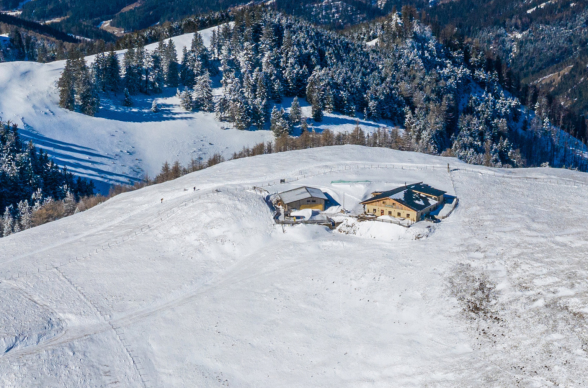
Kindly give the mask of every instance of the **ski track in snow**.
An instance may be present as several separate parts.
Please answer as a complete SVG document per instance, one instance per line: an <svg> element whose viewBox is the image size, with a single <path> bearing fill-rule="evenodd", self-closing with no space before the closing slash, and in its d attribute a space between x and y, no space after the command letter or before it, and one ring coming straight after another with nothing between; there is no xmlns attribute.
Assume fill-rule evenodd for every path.
<svg viewBox="0 0 588 388"><path fill-rule="evenodd" d="M584 263L588 250L585 215L577 211L587 206L585 173L552 169L493 169L466 165L456 160L407 152L351 146L340 146L260 156L232 161L159 185L120 195L83 213L0 239L0 291L4 296L0 322L12 322L0 340L18 339L0 358L0 385L8 387L46 386L75 387L123 386L128 387L241 386L273 387L278 386L452 386L586 386L588 346L585 319L588 308L587 272ZM371 192L421 180L460 198L452 216L433 226L435 232L420 240L357 237L311 225L277 228L263 197L250 188L260 186L272 193L304 185L319 187L351 210ZM488 298L481 297L479 281L488 286ZM351 184L331 184L338 180L370 182Z"/></svg>

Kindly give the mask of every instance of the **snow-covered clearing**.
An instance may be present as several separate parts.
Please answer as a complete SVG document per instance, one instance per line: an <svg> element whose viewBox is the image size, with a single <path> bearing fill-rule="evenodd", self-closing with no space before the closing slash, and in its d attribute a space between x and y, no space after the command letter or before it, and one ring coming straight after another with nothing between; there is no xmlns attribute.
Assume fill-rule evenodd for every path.
<svg viewBox="0 0 588 388"><path fill-rule="evenodd" d="M56 83L66 62L60 61L47 64L28 62L0 63L0 118L14 122L24 129L22 135L50 153L60 165L65 165L78 175L109 183L127 183L141 178L146 174L154 176L166 160L172 162L177 160L186 165L192 158L208 159L213 153L220 153L227 157L247 146L252 146L260 142L273 140L271 131L240 131L232 128L231 124L219 122L213 113L187 112L180 108L175 89L167 88L163 94L148 96L143 95L133 96L134 107L128 108L121 106L122 94L102 98L102 107L96 117L91 117L59 108ZM318 131L328 128L337 131L352 131L357 119L335 114L326 114L324 121L314 128ZM193 33L172 38L180 57L184 46L190 47ZM368 133L384 125L360 120L360 124ZM206 45L210 44L213 28L200 31ZM153 114L150 110L154 99L162 106L161 112ZM310 107L303 102L303 114L310 117ZM286 99L282 105L286 108L290 107L291 99ZM146 50L154 50L158 43L146 46ZM125 50L118 52L121 62ZM91 55L87 60L89 64L94 59ZM221 86L217 79L214 86Z"/></svg>
<svg viewBox="0 0 588 388"><path fill-rule="evenodd" d="M588 312L588 222L584 209L588 208L587 175L571 171L550 169L495 170L463 164L454 159L382 149L342 146L274 154L230 161L166 183L123 194L85 212L0 239L0 345L0 386L7 387L209 387L226 386L249 387L340 387L441 386L445 387L586 386L588 339L586 319ZM302 185L320 188L350 209L375 189L383 189L406 182L422 181L459 197L459 206L425 238L390 240L349 235L314 225L276 226L263 197L250 187L263 187L271 193ZM343 180L370 182L344 185L330 182Z"/></svg>

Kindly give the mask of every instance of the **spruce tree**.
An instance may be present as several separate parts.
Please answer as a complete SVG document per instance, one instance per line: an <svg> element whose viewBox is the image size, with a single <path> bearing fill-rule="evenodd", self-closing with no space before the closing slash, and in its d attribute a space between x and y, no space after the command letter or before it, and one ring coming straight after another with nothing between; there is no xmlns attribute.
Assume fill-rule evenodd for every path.
<svg viewBox="0 0 588 388"><path fill-rule="evenodd" d="M118 92L120 90L122 82L121 81L121 73L120 64L117 56L115 52L111 50L106 58L105 85L106 90L114 92Z"/></svg>
<svg viewBox="0 0 588 388"><path fill-rule="evenodd" d="M180 95L180 105L184 110L189 111L193 111L194 107L194 106L192 98L192 94L187 90L189 89L185 88Z"/></svg>
<svg viewBox="0 0 588 388"><path fill-rule="evenodd" d="M298 97L294 97L290 110L290 120L293 124L297 124L300 123L301 119L301 109L299 104Z"/></svg>
<svg viewBox="0 0 588 388"><path fill-rule="evenodd" d="M5 208L5 211L2 220L2 236L5 237L9 236L13 233L14 219L12 214L11 213L12 205L10 206Z"/></svg>
<svg viewBox="0 0 588 388"><path fill-rule="evenodd" d="M194 91L194 105L196 109L201 111L210 112L214 109L212 89L211 82L209 74L206 69L203 74L196 79L196 83Z"/></svg>
<svg viewBox="0 0 588 388"><path fill-rule="evenodd" d="M94 83L96 87L99 91L106 91L106 81L107 73L106 75L107 65L107 61L104 53L97 53L94 60L92 64L92 71L94 78Z"/></svg>
<svg viewBox="0 0 588 388"><path fill-rule="evenodd" d="M75 83L76 97L76 104L80 112L87 115L94 116L97 112L99 107L100 101L97 89L93 82L88 69L83 58L79 58L79 67L77 70L77 78Z"/></svg>
<svg viewBox="0 0 588 388"><path fill-rule="evenodd" d="M135 58L135 50L130 47L124 55L124 67L125 71L124 78L124 84L126 89L129 93L134 95L139 92L140 86L140 75L136 67Z"/></svg>
<svg viewBox="0 0 588 388"><path fill-rule="evenodd" d="M131 107L133 106L133 102L130 95L129 91L126 87L124 90L124 101L123 99L122 105L127 107Z"/></svg>
<svg viewBox="0 0 588 388"><path fill-rule="evenodd" d="M165 81L165 75L161 56L156 49L151 55L151 69L150 74L151 86L153 93L162 93Z"/></svg>
<svg viewBox="0 0 588 388"><path fill-rule="evenodd" d="M156 100L153 100L151 110L151 112L156 113L158 113L160 111L160 107Z"/></svg>
<svg viewBox="0 0 588 388"><path fill-rule="evenodd" d="M74 77L74 62L72 58L68 58L66 61L65 67L58 82L58 86L60 99L59 102L59 106L65 109L74 110L75 106Z"/></svg>
<svg viewBox="0 0 588 388"><path fill-rule="evenodd" d="M279 110L274 106L271 113L270 122L270 129L273 133L276 138L278 138L285 135L289 135L291 131L290 123L286 117L285 112L283 108Z"/></svg>
<svg viewBox="0 0 588 388"><path fill-rule="evenodd" d="M323 119L323 113L322 108L319 102L318 101L312 103L312 119L316 122L321 122Z"/></svg>
<svg viewBox="0 0 588 388"><path fill-rule="evenodd" d="M170 87L177 87L179 84L179 68L175 46L173 40L170 40L167 46L166 51L166 55L169 62L168 63L166 74L166 84Z"/></svg>

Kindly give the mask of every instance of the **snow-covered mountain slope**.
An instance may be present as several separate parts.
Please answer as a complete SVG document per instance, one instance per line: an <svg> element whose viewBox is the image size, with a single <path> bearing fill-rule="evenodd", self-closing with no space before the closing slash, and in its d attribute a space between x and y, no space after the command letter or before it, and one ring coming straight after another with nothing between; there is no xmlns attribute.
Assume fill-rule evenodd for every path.
<svg viewBox="0 0 588 388"><path fill-rule="evenodd" d="M121 105L122 95L102 99L102 106L96 118L61 109L58 105L57 81L66 62L60 61L47 64L28 62L0 63L0 117L6 121L10 120L23 128L22 135L50 153L60 165L65 165L78 175L110 183L127 183L140 178L147 174L154 177L166 160L172 162L178 160L185 165L192 158L201 158L205 160L215 152L227 156L247 146L274 139L270 131L238 131L229 124L219 122L212 113L182 111L175 89L167 88L163 94L150 96L140 95L133 97L135 106L129 109ZM356 123L355 119L338 115L328 115L320 128L328 127L334 130L351 131ZM193 33L172 38L180 55L184 47L190 47ZM200 32L205 44L209 45L213 27ZM368 131L383 125L361 120L362 126ZM161 104L161 112L153 114L150 110L154 99ZM305 116L310 116L310 107L306 106L302 109ZM155 50L157 43L146 46L147 50ZM283 106L288 108L292 99L285 99ZM93 62L93 56L86 58L88 63ZM121 62L124 50L119 52Z"/></svg>
<svg viewBox="0 0 588 388"><path fill-rule="evenodd" d="M541 169L496 170L467 165L453 159L383 149L343 146L274 154L231 161L161 184L118 196L86 212L0 239L0 385L4 387L214 387L221 386L256 387L525 386L586 386L588 373L586 317L588 310L588 287L585 260L588 256L587 175L567 170ZM250 188L261 185L271 193L304 184L320 188L351 210L372 191L420 180L459 197L459 207L440 224L419 224L428 237L390 241L383 237L407 230L397 225L382 224L376 237L350 235L312 225L277 228L263 196Z"/></svg>

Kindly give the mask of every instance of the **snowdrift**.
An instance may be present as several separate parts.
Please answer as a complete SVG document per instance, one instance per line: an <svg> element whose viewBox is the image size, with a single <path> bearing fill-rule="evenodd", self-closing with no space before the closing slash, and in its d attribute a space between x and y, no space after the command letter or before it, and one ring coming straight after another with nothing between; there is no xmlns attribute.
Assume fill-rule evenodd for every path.
<svg viewBox="0 0 588 388"><path fill-rule="evenodd" d="M586 174L550 169L495 170L465 165L453 159L382 149L342 146L274 154L230 161L163 184L120 195L83 213L0 239L0 385L4 387L161 387L216 386L265 387L516 386L584 386L588 372L585 316L588 311L585 259L588 255L588 221L581 210L588 206ZM349 210L371 192L406 182L423 181L460 198L459 205L426 239L366 238L344 234L317 225L276 226L259 186L272 193L301 185L320 187ZM364 181L361 185L336 183Z"/></svg>

